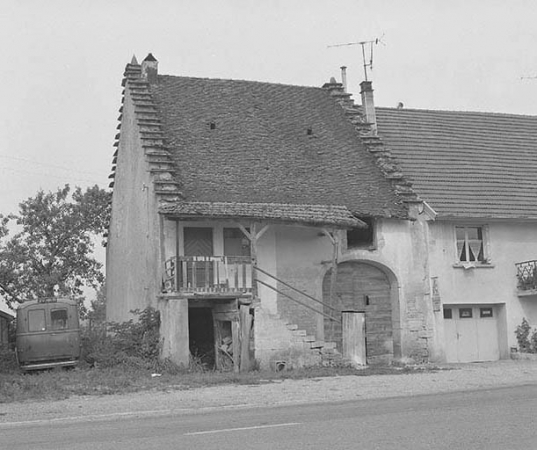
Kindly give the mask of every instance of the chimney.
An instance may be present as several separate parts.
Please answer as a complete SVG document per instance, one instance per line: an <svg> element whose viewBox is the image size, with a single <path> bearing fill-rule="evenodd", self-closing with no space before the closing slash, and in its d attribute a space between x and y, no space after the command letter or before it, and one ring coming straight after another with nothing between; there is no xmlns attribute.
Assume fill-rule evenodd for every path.
<svg viewBox="0 0 537 450"><path fill-rule="evenodd" d="M341 66L341 76L343 88L345 93L347 93L347 81L346 66Z"/></svg>
<svg viewBox="0 0 537 450"><path fill-rule="evenodd" d="M365 114L365 118L367 123L371 124L371 128L374 135L378 134L377 133L377 126L373 93L372 85L372 81L364 81L360 83L361 91L362 107Z"/></svg>
<svg viewBox="0 0 537 450"><path fill-rule="evenodd" d="M142 62L141 67L141 77L147 81L151 84L157 84L158 66L158 62L150 52Z"/></svg>

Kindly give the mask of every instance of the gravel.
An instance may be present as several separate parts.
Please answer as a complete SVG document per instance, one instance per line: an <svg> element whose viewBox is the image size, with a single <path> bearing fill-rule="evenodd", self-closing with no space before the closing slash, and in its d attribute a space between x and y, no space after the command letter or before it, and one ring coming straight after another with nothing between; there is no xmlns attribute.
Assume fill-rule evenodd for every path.
<svg viewBox="0 0 537 450"><path fill-rule="evenodd" d="M105 420L133 416L200 413L221 408L245 408L366 399L421 395L469 390L498 388L517 385L537 384L537 361L507 360L490 363L478 363L440 366L438 371L427 370L398 375L343 376L262 383L258 385L224 385L186 390L152 391L120 395L74 397L59 401L11 403L0 405L0 427L67 421Z"/></svg>

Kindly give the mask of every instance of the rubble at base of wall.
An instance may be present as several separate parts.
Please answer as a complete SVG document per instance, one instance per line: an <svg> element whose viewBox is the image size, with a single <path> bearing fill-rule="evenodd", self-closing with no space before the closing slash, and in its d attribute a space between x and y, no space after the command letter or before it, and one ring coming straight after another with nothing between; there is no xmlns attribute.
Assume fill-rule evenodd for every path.
<svg viewBox="0 0 537 450"><path fill-rule="evenodd" d="M511 351L510 357L514 360L522 360L537 361L537 354L535 353L527 353L515 351Z"/></svg>

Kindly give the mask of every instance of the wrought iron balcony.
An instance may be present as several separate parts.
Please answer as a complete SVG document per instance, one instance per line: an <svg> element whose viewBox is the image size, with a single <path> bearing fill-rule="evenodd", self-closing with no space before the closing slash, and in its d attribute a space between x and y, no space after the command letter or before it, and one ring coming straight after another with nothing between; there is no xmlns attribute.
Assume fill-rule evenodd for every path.
<svg viewBox="0 0 537 450"><path fill-rule="evenodd" d="M531 291L537 291L537 260L532 260L515 264L517 271L518 289L520 294L522 295L531 293Z"/></svg>
<svg viewBox="0 0 537 450"><path fill-rule="evenodd" d="M204 294L248 294L252 292L252 261L250 257L232 256L180 256L171 258L165 262L165 273L163 281L163 291L169 293L174 292Z"/></svg>

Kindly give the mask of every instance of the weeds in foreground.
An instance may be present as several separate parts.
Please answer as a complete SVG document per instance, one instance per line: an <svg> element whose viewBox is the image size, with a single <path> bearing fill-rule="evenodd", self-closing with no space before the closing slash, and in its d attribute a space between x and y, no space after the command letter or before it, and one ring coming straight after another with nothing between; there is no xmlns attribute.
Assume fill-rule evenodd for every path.
<svg viewBox="0 0 537 450"><path fill-rule="evenodd" d="M168 360L159 360L160 345L159 334L160 319L157 310L149 308L142 311L133 311L137 319L121 323L102 323L83 330L83 356L80 366L74 369L57 369L24 373L19 371L13 349L0 349L0 403L34 400L59 400L74 396L123 394L151 390L165 391L223 385L255 385L291 379L300 379L350 375L359 376L409 373L416 370L408 367L374 366L359 370L345 365L327 367L321 366L275 372L256 370L245 373L208 370L200 358L193 358L189 368L181 367Z"/></svg>
<svg viewBox="0 0 537 450"><path fill-rule="evenodd" d="M129 367L92 367L83 363L80 367L68 370L60 369L27 373L14 372L10 373L0 373L0 403L16 402L32 400L60 400L75 396L125 394L150 390L163 391L183 390L222 385L256 385L277 382L289 379L319 378L333 376L360 376L416 373L416 368L403 368L390 366L370 367L359 370L349 367L312 367L279 372L267 371L255 371L244 373L210 371L196 372L175 367L158 373L149 370Z"/></svg>

